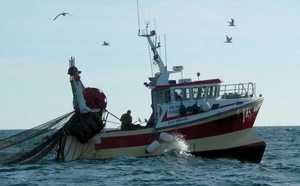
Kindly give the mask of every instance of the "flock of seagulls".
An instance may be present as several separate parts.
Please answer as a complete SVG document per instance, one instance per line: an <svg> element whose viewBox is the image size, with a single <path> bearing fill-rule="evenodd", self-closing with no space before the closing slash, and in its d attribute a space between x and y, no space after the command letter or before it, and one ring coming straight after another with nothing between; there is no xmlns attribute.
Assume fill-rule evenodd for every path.
<svg viewBox="0 0 300 186"><path fill-rule="evenodd" d="M72 14L64 12L63 12L59 14L52 20L54 21L60 16L64 16L69 15L74 17ZM230 37L226 35L226 39L225 43L232 43L232 37ZM231 18L231 21L228 21L229 25L227 26L233 27L231 26L236 26L234 23L234 19ZM108 46L110 45L109 42L103 41L102 47L103 46Z"/></svg>
<svg viewBox="0 0 300 186"><path fill-rule="evenodd" d="M75 17L71 14L66 12L63 12L59 14L52 20L54 21L60 16L64 16L69 15ZM102 47L103 46L109 46L109 42L103 41Z"/></svg>
<svg viewBox="0 0 300 186"><path fill-rule="evenodd" d="M225 43L232 43L231 39L232 41L232 39L233 38L226 35L226 39ZM229 25L227 26L232 26L230 27L235 26L236 26L234 23L234 19L231 18L231 21L228 21Z"/></svg>

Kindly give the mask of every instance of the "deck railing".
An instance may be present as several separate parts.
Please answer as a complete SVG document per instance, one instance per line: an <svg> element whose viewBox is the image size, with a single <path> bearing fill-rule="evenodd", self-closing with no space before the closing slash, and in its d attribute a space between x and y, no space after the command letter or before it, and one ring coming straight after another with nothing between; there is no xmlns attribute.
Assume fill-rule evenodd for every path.
<svg viewBox="0 0 300 186"><path fill-rule="evenodd" d="M225 85L221 85L220 88L219 95L220 99L230 99L241 98L252 97L256 97L255 87L255 83L252 83L251 82L247 83L231 84Z"/></svg>

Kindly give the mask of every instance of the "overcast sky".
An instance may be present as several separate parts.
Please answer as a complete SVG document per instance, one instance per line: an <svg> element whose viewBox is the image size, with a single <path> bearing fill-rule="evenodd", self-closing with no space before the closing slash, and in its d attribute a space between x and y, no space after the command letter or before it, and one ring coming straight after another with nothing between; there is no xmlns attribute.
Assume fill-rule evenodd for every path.
<svg viewBox="0 0 300 186"><path fill-rule="evenodd" d="M75 57L76 65L82 72L81 76L85 87L97 87L106 94L108 101L107 109L119 118L128 109L132 110L133 120L148 118L151 113L150 90L144 87L143 83L152 75L146 39L137 36L138 25L136 0L118 0L106 1L102 0L86 1L74 0L70 1L60 0L45 1L29 0L25 1L4 0L0 2L0 80L1 84L0 99L0 129L25 129L33 127L72 111L72 94L67 71L69 66L68 60L71 56ZM226 84L254 82L257 88L257 95L262 94L265 99L254 126L300 125L300 118L298 106L300 102L299 70L300 50L300 1L258 0L245 1L223 0L218 1L200 0L141 0L140 20L142 28L145 22L149 22L152 29L156 28L163 47L161 51L165 60L164 35L166 35L167 64L169 69L177 65L184 65L183 77L197 79L197 72L201 73L200 79L221 78ZM52 21L60 12L70 12L73 16L61 16ZM236 27L229 27L227 23L231 18L235 19ZM226 35L232 37L232 44L224 43ZM103 41L111 42L109 47L101 46ZM118 125L111 123L107 127L117 127ZM176 79L181 78L179 74L172 77ZM110 117L111 121L119 122L114 118Z"/></svg>

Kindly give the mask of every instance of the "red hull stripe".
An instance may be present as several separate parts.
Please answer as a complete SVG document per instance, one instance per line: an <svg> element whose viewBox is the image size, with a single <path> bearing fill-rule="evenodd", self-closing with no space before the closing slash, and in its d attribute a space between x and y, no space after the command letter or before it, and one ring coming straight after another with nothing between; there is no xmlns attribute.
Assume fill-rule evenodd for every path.
<svg viewBox="0 0 300 186"><path fill-rule="evenodd" d="M243 114L237 114L232 116L202 124L196 124L193 126L170 130L165 132L172 133L177 133L182 134L185 138L185 140L189 140L208 137L225 134L242 130L247 129L253 127L254 122L259 111L249 113L247 118L243 118ZM127 136L109 137L101 138L101 144L95 144L95 150L103 149L116 148L120 148L138 146L145 146L149 144L157 138L154 133L150 134L149 133L145 134L133 135Z"/></svg>
<svg viewBox="0 0 300 186"><path fill-rule="evenodd" d="M153 133L146 133L148 134L134 135L127 136L111 137L101 138L101 144L95 144L95 149L97 150L101 149L120 148L136 146L141 146L149 144L156 139L157 139L155 134Z"/></svg>

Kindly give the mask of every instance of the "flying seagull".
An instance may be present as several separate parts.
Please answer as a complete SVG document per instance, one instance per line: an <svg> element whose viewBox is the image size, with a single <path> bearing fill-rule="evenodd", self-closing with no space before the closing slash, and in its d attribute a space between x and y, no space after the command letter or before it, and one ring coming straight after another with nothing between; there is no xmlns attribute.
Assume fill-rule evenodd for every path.
<svg viewBox="0 0 300 186"><path fill-rule="evenodd" d="M63 16L69 15L73 16L73 15L69 13L64 12L59 14L53 19L53 21L57 19L58 17L62 15Z"/></svg>
<svg viewBox="0 0 300 186"><path fill-rule="evenodd" d="M109 42L106 42L104 40L102 46L109 46Z"/></svg>
<svg viewBox="0 0 300 186"><path fill-rule="evenodd" d="M226 39L225 43L233 43L231 42L232 38L233 37L228 37L226 34Z"/></svg>
<svg viewBox="0 0 300 186"><path fill-rule="evenodd" d="M235 26L234 23L234 19L231 18L231 21L227 22L230 24L227 26Z"/></svg>

